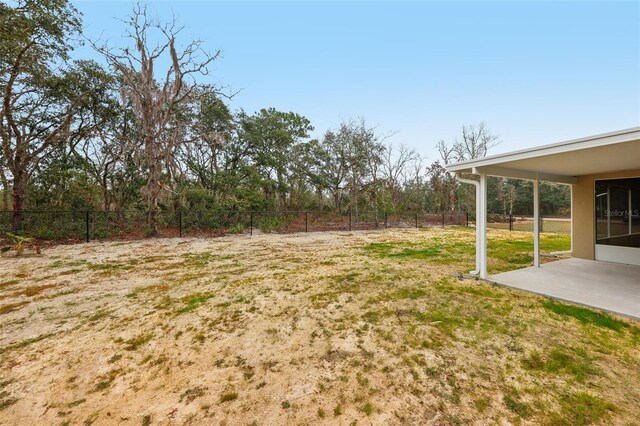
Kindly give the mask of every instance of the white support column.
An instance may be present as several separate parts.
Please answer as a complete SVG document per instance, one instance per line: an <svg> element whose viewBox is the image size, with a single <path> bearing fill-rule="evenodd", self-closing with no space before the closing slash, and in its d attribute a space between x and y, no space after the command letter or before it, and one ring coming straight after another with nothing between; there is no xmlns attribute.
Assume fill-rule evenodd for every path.
<svg viewBox="0 0 640 426"><path fill-rule="evenodd" d="M534 266L539 268L540 264L540 236L539 229L540 225L539 221L540 217L539 212L539 180L535 179L533 182L533 191L534 213L534 222L533 226L534 240Z"/></svg>
<svg viewBox="0 0 640 426"><path fill-rule="evenodd" d="M477 247L480 249L480 279L487 279L487 175L484 173L480 173L480 183L479 194L478 194L480 201L479 215L476 219L476 224L479 228L477 235L480 242Z"/></svg>
<svg viewBox="0 0 640 426"><path fill-rule="evenodd" d="M570 231L571 235L570 236L571 238L570 243L571 245L569 253L571 254L573 253L574 241L574 184L570 185Z"/></svg>
<svg viewBox="0 0 640 426"><path fill-rule="evenodd" d="M475 243L476 247L475 252L475 269L469 272L470 274L475 275L479 274L481 269L480 264L480 243L481 239L480 232L480 227L478 223L479 218L481 214L480 199L480 185L478 181L464 178L457 174L456 179L460 182L472 185L475 187L475 230L476 234Z"/></svg>

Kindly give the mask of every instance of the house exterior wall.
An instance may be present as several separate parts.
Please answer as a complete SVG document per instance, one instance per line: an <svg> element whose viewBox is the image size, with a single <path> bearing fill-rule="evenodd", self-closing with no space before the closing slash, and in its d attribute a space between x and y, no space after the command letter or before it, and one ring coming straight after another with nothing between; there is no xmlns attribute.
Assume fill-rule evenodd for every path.
<svg viewBox="0 0 640 426"><path fill-rule="evenodd" d="M624 171L603 174L579 176L577 183L573 185L572 192L572 256L578 258L594 260L595 258L595 181L601 179L635 177L640 177L640 169Z"/></svg>

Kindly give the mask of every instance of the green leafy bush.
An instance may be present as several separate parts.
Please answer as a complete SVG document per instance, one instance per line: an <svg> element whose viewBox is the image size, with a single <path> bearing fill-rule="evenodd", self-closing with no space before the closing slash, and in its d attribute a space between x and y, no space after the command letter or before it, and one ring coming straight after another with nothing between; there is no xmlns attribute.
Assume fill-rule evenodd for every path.
<svg viewBox="0 0 640 426"><path fill-rule="evenodd" d="M33 241L33 238L25 237L17 235L7 232L6 234L9 238L12 244L13 245L1 247L2 253L10 251L13 248L16 252L17 256L19 256L23 253L26 243L29 243Z"/></svg>
<svg viewBox="0 0 640 426"><path fill-rule="evenodd" d="M245 229L245 228L244 224L240 223L237 223L228 229L228 233L233 234L243 234Z"/></svg>

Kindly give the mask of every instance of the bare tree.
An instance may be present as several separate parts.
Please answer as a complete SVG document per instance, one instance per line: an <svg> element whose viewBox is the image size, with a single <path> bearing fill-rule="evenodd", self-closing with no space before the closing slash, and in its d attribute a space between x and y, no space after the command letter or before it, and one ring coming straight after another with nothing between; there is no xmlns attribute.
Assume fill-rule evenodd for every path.
<svg viewBox="0 0 640 426"><path fill-rule="evenodd" d="M452 162L452 158L454 153L454 146L447 143L443 140L440 140L435 144L441 158L446 165Z"/></svg>
<svg viewBox="0 0 640 426"><path fill-rule="evenodd" d="M444 140L440 140L436 145L444 164L449 164L452 162L460 162L485 157L490 149L496 146L500 143L499 136L492 134L486 123L482 122L479 125L463 125L461 131L461 138L456 138L452 144L448 144ZM450 207L453 209L455 204L457 186L453 180L453 184L444 186L449 190ZM467 188L463 187L461 196L465 199L465 204L469 205L471 201Z"/></svg>
<svg viewBox="0 0 640 426"><path fill-rule="evenodd" d="M404 179L404 190L405 204L409 210L424 210L426 205L427 193L427 188L425 184L425 179L424 175L426 174L424 161L426 159L418 154L408 165Z"/></svg>
<svg viewBox="0 0 640 426"><path fill-rule="evenodd" d="M180 50L176 46L176 38L183 29L174 18L169 23L162 23L150 16L145 5L139 3L134 8L131 17L124 23L128 25L125 37L131 40L133 46L121 48L112 48L94 44L94 48L104 55L112 67L122 76L123 84L122 90L123 100L130 100L142 135L144 160L148 169L146 192L148 207L148 234L157 235L158 197L166 184L161 181L163 170L172 163L172 155L183 141L184 126L179 113L180 107L189 101L196 88L195 76L208 74L208 66L220 56L221 52L218 50L211 54L202 50L202 41L192 41ZM167 69L161 73L156 69L156 65L164 62L166 57L169 61Z"/></svg>
<svg viewBox="0 0 640 426"><path fill-rule="evenodd" d="M461 139L456 140L452 147L456 161L465 161L473 159L485 157L490 149L496 146L500 143L498 135L493 135L484 122L482 122L478 125L463 125L461 131L462 132Z"/></svg>
<svg viewBox="0 0 640 426"><path fill-rule="evenodd" d="M493 134L483 121L479 125L463 125L461 131L461 139L456 138L452 144L449 144L443 140L438 141L436 146L441 157L444 163L467 161L473 159L485 157L490 149L496 146L500 143L499 137Z"/></svg>
<svg viewBox="0 0 640 426"><path fill-rule="evenodd" d="M396 148L390 143L385 150L381 167L382 177L385 179L387 188L391 195L391 199L395 207L399 201L398 197L402 187L402 182L407 180L407 176L409 172L408 167L414 164L420 157L418 153L414 150L402 145Z"/></svg>

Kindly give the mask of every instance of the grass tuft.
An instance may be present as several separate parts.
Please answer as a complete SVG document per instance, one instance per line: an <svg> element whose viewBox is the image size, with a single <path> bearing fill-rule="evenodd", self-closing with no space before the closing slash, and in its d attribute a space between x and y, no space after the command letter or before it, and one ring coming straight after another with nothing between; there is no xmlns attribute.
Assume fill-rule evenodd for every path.
<svg viewBox="0 0 640 426"><path fill-rule="evenodd" d="M372 404L368 402L362 407L362 411L368 416L370 416L373 412L373 406Z"/></svg>
<svg viewBox="0 0 640 426"><path fill-rule="evenodd" d="M208 300L215 296L211 293L196 293L198 294L191 295L184 298L182 300L185 304L177 313L181 314L187 313L193 311L203 304Z"/></svg>
<svg viewBox="0 0 640 426"><path fill-rule="evenodd" d="M238 393L234 391L229 391L231 392L226 392L222 394L221 395L219 401L220 399L220 403L223 403L235 400L238 398Z"/></svg>
<svg viewBox="0 0 640 426"><path fill-rule="evenodd" d="M593 359L584 349L558 348L554 348L545 356L541 355L538 351L533 351L523 362L523 367L528 370L533 370L542 371L556 375L560 373L571 375L580 383L584 383L586 378L590 375L594 375L599 372L593 365Z"/></svg>
<svg viewBox="0 0 640 426"><path fill-rule="evenodd" d="M128 340L124 342L126 345L124 349L130 351L135 351L141 346L150 341L154 336L150 333L145 334L143 333Z"/></svg>
<svg viewBox="0 0 640 426"><path fill-rule="evenodd" d="M187 405L195 399L204 395L207 388L205 387L200 386L196 386L196 387L188 389L180 395L179 403L184 401L182 400L186 401Z"/></svg>
<svg viewBox="0 0 640 426"><path fill-rule="evenodd" d="M343 414L343 409L341 404L338 404L334 409L334 415L335 417L339 416Z"/></svg>
<svg viewBox="0 0 640 426"><path fill-rule="evenodd" d="M557 302L553 300L548 300L543 303L543 307L547 310L555 313L559 315L572 317L584 324L591 324L616 331L620 331L623 329L628 327L628 324L615 318L608 314L596 311L588 308L572 305Z"/></svg>
<svg viewBox="0 0 640 426"><path fill-rule="evenodd" d="M576 426L596 424L603 420L612 412L616 409L614 405L607 402L602 399L584 392L579 392L567 398L563 398L560 403L560 411L551 415L551 423L556 426Z"/></svg>
<svg viewBox="0 0 640 426"><path fill-rule="evenodd" d="M524 402L521 401L519 396L517 392L512 388L508 393L504 395L503 400L506 407L511 411L520 417L525 419L531 417L533 412L530 406Z"/></svg>

